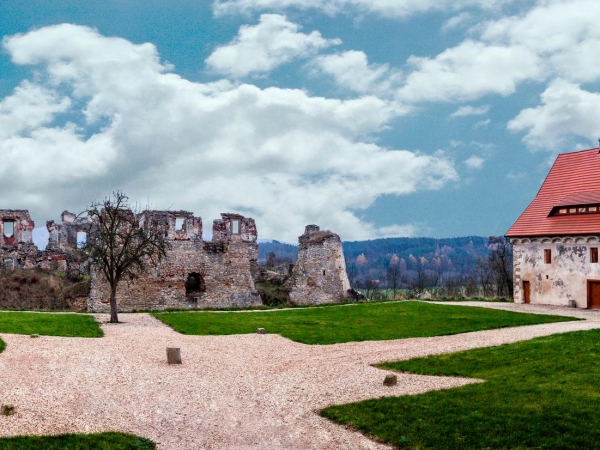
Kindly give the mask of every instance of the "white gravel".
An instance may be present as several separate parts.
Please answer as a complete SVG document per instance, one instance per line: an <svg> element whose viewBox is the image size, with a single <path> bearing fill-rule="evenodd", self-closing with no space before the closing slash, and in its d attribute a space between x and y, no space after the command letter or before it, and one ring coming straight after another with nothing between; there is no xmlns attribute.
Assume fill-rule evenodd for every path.
<svg viewBox="0 0 600 450"><path fill-rule="evenodd" d="M528 305L461 302L461 304L512 310L577 316L588 320L468 333L451 336L317 346L299 344L276 335L196 336L180 335L147 314L121 314L124 324L102 324L105 336L99 339L42 336L36 339L21 335L1 334L8 347L0 356L0 404L11 403L17 408L14 416L0 416L0 436L32 434L86 433L108 431L123 431L153 439L161 449L381 449L388 447L319 417L316 411L328 405L345 403L383 396L412 394L462 385L476 380L399 374L397 387L385 387L382 383L387 372L370 366L375 363L513 342L546 335L600 327L600 312ZM183 366L169 366L166 362L167 346L181 347ZM97 315L98 321L105 322L109 316Z"/></svg>

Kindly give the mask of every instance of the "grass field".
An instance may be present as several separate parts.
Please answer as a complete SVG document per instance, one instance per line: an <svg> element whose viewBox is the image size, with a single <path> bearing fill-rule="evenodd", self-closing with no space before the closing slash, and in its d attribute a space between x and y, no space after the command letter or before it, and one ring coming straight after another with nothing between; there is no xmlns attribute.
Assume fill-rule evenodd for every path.
<svg viewBox="0 0 600 450"><path fill-rule="evenodd" d="M421 374L472 377L486 380L486 382L443 391L436 391L417 396L389 397L345 405L328 407L321 412L323 416L342 424L349 425L367 434L403 449L546 449L576 450L600 448L600 417L597 412L600 399L600 329L551 336L514 344L384 364L380 366L390 369Z"/></svg>
<svg viewBox="0 0 600 450"><path fill-rule="evenodd" d="M444 335L506 327L573 320L565 317L517 313L474 307L441 305L419 302L390 302L386 303L365 303L349 305L264 312L185 312L153 313L153 315L183 334L196 335L221 335L255 333L258 327L265 328L268 333L276 333L295 341L307 344L331 344L355 341L382 340Z"/></svg>
<svg viewBox="0 0 600 450"><path fill-rule="evenodd" d="M68 434L53 436L23 436L7 438L0 438L0 450L29 450L33 449L56 450L149 450L157 448L152 441L129 434L109 432L110 433L92 434Z"/></svg>
<svg viewBox="0 0 600 450"><path fill-rule="evenodd" d="M17 334L34 334L54 336L77 337L100 337L104 334L95 321L90 315L74 314L40 313L14 312L0 312L0 333ZM4 350L5 344L0 338L0 352Z"/></svg>

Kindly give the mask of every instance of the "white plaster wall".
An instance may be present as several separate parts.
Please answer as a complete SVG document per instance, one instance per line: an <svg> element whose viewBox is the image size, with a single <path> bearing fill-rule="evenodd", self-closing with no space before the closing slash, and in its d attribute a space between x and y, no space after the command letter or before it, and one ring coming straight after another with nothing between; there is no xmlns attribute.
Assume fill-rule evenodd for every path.
<svg viewBox="0 0 600 450"><path fill-rule="evenodd" d="M575 300L577 307L587 308L587 280L600 280L600 263L590 263L590 247L600 247L600 239L595 236L580 236L578 237L523 239L513 239L514 265L514 303L523 303L523 281L530 281L530 304L542 304L568 306L570 300ZM545 249L550 249L552 254L551 263L546 264L544 260L544 253Z"/></svg>

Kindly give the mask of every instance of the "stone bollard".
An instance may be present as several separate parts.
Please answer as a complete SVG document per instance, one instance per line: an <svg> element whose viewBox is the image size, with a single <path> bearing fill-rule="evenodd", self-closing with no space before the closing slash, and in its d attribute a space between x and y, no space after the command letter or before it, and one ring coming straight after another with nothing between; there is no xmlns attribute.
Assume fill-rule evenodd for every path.
<svg viewBox="0 0 600 450"><path fill-rule="evenodd" d="M568 306L572 308L576 308L577 306L577 304L575 300L572 299L568 301Z"/></svg>
<svg viewBox="0 0 600 450"><path fill-rule="evenodd" d="M257 330L257 334L265 334L266 332L264 328L258 328Z"/></svg>
<svg viewBox="0 0 600 450"><path fill-rule="evenodd" d="M167 358L168 364L182 364L181 356L180 352L180 348L168 347L167 348Z"/></svg>
<svg viewBox="0 0 600 450"><path fill-rule="evenodd" d="M9 416L14 414L14 406L11 404L6 404L1 406L0 413L5 416Z"/></svg>
<svg viewBox="0 0 600 450"><path fill-rule="evenodd" d="M383 384L385 386L393 386L397 384L397 375L393 374L387 374L384 379Z"/></svg>

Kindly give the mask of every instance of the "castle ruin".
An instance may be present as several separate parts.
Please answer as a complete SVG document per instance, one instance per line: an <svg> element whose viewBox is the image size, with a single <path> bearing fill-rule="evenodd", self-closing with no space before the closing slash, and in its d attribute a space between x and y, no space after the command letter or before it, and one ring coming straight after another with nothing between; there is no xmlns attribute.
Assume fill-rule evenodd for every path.
<svg viewBox="0 0 600 450"><path fill-rule="evenodd" d="M150 211L141 214L140 219L156 221L164 230L171 247L162 263L157 268L150 268L137 279L130 281L124 280L119 286L117 294L120 311L147 309L159 310L167 308L220 308L234 306L254 306L263 304L255 288L253 275L258 269L258 256L257 233L254 220L235 214L220 214L223 218L213 221L213 241L203 241L202 236L202 219L186 211ZM110 294L108 284L92 270L92 285L89 297L88 309L95 311L108 311Z"/></svg>
<svg viewBox="0 0 600 450"><path fill-rule="evenodd" d="M148 310L210 308L239 307L262 305L262 300L254 284L259 278L257 232L254 220L238 214L224 214L212 223L212 240L206 241L202 238L203 226L202 219L187 211L145 211L137 216L140 221L152 221L162 228L170 245L167 255L158 267L150 268L137 279L121 281L116 294L120 311ZM32 239L34 224L27 210L0 210L0 260L4 269L42 269L61 272L75 279L87 272L90 276L90 291L80 308L100 312L109 311L110 289L105 280L84 259L84 254L77 250L83 246L93 224L88 216L83 217L64 211L61 216L61 224L50 220L45 224L49 234L46 250L38 250ZM299 240L299 256L284 287L289 291L289 301L298 304L315 304L337 302L347 298L349 287L340 237L329 231L320 231L317 225L309 225Z"/></svg>

